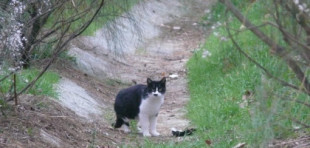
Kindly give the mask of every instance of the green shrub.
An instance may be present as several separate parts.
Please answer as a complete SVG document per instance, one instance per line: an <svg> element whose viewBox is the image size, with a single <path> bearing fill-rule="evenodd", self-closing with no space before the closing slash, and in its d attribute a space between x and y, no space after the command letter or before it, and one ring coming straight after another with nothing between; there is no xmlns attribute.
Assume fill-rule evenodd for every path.
<svg viewBox="0 0 310 148"><path fill-rule="evenodd" d="M50 71L47 71L34 85L34 86L29 89L26 93L27 93L35 95L42 95L49 96L55 98L59 97L58 96L53 85L58 82L60 78L58 74L54 72ZM36 78L40 71L34 68L29 68L31 69L25 69L17 73L17 82L16 84L17 88L17 92L18 92L24 88L27 84L35 78ZM12 79L8 78L1 83L0 84L1 93L5 94L9 92L12 84ZM3 76L1 75L0 75L1 78ZM2 74L5 75L5 73Z"/></svg>

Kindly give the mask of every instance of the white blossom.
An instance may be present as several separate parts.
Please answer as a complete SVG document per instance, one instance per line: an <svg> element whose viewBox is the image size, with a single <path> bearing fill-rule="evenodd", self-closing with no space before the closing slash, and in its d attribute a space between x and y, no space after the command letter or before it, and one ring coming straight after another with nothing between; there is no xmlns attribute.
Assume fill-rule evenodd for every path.
<svg viewBox="0 0 310 148"><path fill-rule="evenodd" d="M297 6L299 4L299 0L293 0L293 1Z"/></svg>
<svg viewBox="0 0 310 148"><path fill-rule="evenodd" d="M12 67L8 70L13 71L15 71L20 69L20 63L19 61L21 57L21 52L23 49L23 41L26 41L24 37L22 37L22 30L24 26L24 24L19 20L23 17L22 15L24 12L26 7L24 3L20 0L12 0L8 5L8 11L5 11L1 12L0 18L0 23L2 27L0 31L0 49L1 47L0 54L8 53L6 54L8 58L14 61L14 66L16 67Z"/></svg>

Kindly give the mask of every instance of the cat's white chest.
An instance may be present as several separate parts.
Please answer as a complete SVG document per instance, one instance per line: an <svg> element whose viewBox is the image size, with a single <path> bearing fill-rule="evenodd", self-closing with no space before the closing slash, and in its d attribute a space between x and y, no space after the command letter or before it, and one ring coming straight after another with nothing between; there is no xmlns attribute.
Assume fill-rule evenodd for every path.
<svg viewBox="0 0 310 148"><path fill-rule="evenodd" d="M160 109L160 108L164 101L164 96L157 97L151 96L146 99L142 99L142 100L141 104L139 108L140 110L140 114L145 114L150 116L154 116L157 115Z"/></svg>

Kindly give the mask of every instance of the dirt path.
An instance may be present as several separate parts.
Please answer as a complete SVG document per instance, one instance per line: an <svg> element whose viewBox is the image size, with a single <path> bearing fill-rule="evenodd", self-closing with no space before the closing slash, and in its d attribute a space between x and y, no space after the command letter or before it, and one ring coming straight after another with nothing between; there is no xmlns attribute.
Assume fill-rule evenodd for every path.
<svg viewBox="0 0 310 148"><path fill-rule="evenodd" d="M83 84L82 87L93 94L94 90L103 90L107 88L99 86L94 88L93 83L88 84L81 78L89 75L98 79L106 82L107 79L133 85L133 81L139 83L145 84L147 76L153 79L159 79L163 76L167 76L167 90L164 104L159 114L158 126L158 130L163 137L171 137L171 128L184 129L190 126L189 121L185 118L186 112L185 105L189 99L189 93L187 89L186 68L186 62L190 57L194 49L198 48L200 44L204 41L206 33L199 25L201 17L209 9L212 2L199 0L193 1L172 0L170 1L148 1L133 8L133 14L137 20L137 26L142 30L137 30L143 39L139 39L134 36L135 30L128 31L131 24L123 20L117 20L125 28L119 28L126 38L122 40L124 56L120 58L113 56L113 51L107 49L111 47L119 48L116 46L108 46L105 34L107 30L103 29L96 33L95 37L83 37L75 41L70 51L70 53L77 57L77 69L86 75L78 76L78 79L71 77L67 74L67 78L78 84ZM117 91L129 85L117 85L110 96L93 95L96 100L105 106L103 113L96 116L105 118L104 122L107 128L114 120L113 101ZM123 134L110 131L108 133L114 135L111 137L123 139ZM175 78L171 77L173 74Z"/></svg>
<svg viewBox="0 0 310 148"><path fill-rule="evenodd" d="M141 30L137 30L141 35L142 39L135 39L135 30L128 31L131 24L123 20L118 20L117 24L122 24L123 28L119 28L126 38L120 42L125 45L122 46L125 57L120 58L112 58L111 51L105 50L110 47L119 47L117 46L106 46L101 42L97 42L98 38L105 39L106 36L101 35L106 33L105 28L98 32L95 37L85 37L76 42L72 52L82 62L78 62L78 68L88 74L101 79L111 78L128 83L134 82L145 84L147 77L158 80L163 76L168 77L167 86L167 90L164 104L159 114L158 127L159 132L164 136L171 136L171 128L183 129L189 126L189 122L185 117L186 111L184 107L189 98L189 94L187 89L186 72L186 63L194 49L198 48L203 41L206 33L201 28L199 24L202 16L210 7L211 2L205 1L189 1L174 0L170 1L147 1L143 4L134 8L132 14L137 21L136 24ZM78 55L89 55L85 58ZM113 115L113 111L105 111ZM170 78L173 74L177 78ZM96 59L94 63L90 59ZM111 103L105 106L112 106ZM115 98L106 98L110 100ZM121 88L117 88L119 91Z"/></svg>
<svg viewBox="0 0 310 148"><path fill-rule="evenodd" d="M190 97L187 89L186 72L186 63L190 56L193 49L197 48L203 39L203 34L197 25L195 24L197 20L190 20L187 16L182 16L170 23L162 24L161 28L162 34L155 39L150 41L150 43L145 45L140 51L136 51L135 55L127 57L126 63L132 66L126 68L118 74L130 74L129 76L125 76L128 80L132 79L140 83L145 83L147 76L157 80L164 76L168 77L167 86L167 90L164 104L159 114L158 127L159 132L166 136L172 135L171 134L170 128L174 127L178 129L183 129L189 126L189 121L184 117L186 113L184 106ZM176 78L169 77L174 75Z"/></svg>

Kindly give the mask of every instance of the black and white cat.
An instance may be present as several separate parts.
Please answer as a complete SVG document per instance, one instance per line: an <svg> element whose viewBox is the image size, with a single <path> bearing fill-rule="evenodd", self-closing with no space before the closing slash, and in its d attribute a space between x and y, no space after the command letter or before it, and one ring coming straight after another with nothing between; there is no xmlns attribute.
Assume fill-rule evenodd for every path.
<svg viewBox="0 0 310 148"><path fill-rule="evenodd" d="M116 123L114 124L114 128L121 128L126 133L130 132L129 125L129 119L138 119L138 124L137 126L139 131L142 132L143 136L160 136L156 129L157 118L160 108L164 101L164 96L166 89L166 79L165 77L158 81L154 81L147 77L147 85L143 85L141 84L137 85L121 90L116 97L114 108L116 115Z"/></svg>

